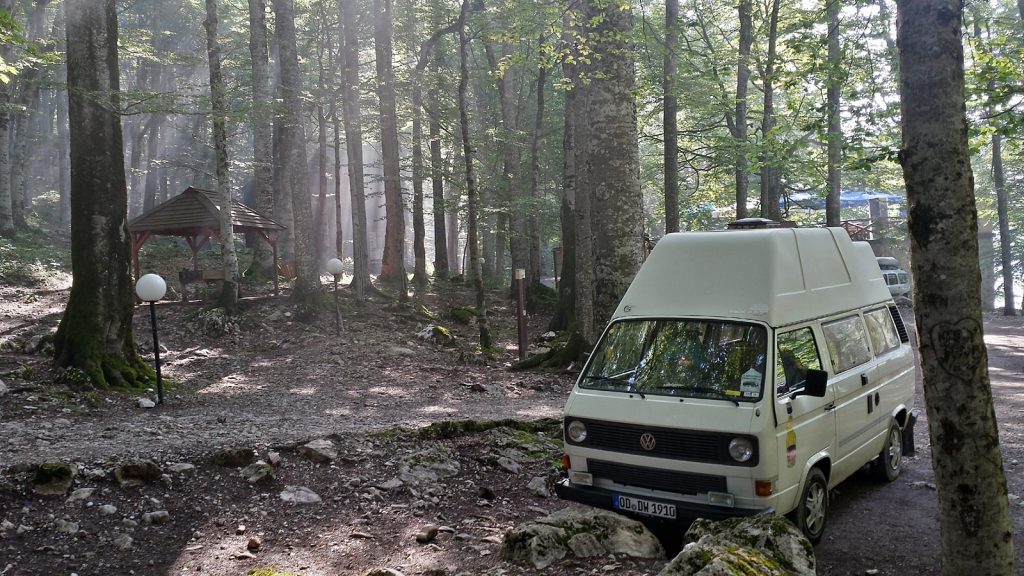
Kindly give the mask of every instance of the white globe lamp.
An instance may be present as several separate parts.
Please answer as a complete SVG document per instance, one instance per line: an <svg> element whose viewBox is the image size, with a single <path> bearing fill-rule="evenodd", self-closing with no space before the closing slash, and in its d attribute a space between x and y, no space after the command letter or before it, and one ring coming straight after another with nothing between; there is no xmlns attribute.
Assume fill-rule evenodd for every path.
<svg viewBox="0 0 1024 576"><path fill-rule="evenodd" d="M154 359L157 381L158 404L163 404L163 392L156 319L155 302L163 298L166 293L166 283L162 277L152 272L139 278L135 287L138 298L150 304L150 312L153 337Z"/></svg>

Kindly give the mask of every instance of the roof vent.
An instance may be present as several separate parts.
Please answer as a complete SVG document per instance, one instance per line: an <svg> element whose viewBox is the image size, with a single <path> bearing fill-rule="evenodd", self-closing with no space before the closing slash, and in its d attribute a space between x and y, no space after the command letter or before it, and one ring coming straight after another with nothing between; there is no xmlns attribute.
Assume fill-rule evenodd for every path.
<svg viewBox="0 0 1024 576"><path fill-rule="evenodd" d="M728 229L734 229L736 230L751 229L779 228L781 223L765 218L755 217L736 220L728 224Z"/></svg>

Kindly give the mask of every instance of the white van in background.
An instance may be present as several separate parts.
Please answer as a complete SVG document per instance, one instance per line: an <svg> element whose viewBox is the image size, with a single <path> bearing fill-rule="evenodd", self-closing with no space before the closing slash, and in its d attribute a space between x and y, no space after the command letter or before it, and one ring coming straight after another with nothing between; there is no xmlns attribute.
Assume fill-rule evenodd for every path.
<svg viewBox="0 0 1024 576"><path fill-rule="evenodd" d="M887 287L893 298L910 298L911 287L908 272L902 269L897 259L892 257L877 257L876 259Z"/></svg>
<svg viewBox="0 0 1024 576"><path fill-rule="evenodd" d="M901 473L903 428L911 422L915 368L907 332L867 243L852 242L844 229L773 229L669 234L662 238L635 277L590 357L565 405L564 427L566 478L556 487L559 497L619 511L648 521L687 522L696 517L719 519L771 510L790 516L812 542L817 542L824 532L829 506L829 490L870 461L880 478L891 481Z"/></svg>

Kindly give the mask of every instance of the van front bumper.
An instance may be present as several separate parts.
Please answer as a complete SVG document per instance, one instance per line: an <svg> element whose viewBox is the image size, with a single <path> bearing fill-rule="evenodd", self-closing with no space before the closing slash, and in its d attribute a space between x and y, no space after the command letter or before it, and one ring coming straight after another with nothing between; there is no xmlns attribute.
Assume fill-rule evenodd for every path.
<svg viewBox="0 0 1024 576"><path fill-rule="evenodd" d="M567 478L562 478L555 486L556 495L563 499L613 511L642 521L664 524L675 524L687 526L695 519L702 518L717 521L737 517L745 517L767 512L775 512L772 507L760 509L740 508L732 508L642 496L643 499L675 505L677 512L675 520L638 514L616 509L613 504L616 492L605 489L571 484Z"/></svg>

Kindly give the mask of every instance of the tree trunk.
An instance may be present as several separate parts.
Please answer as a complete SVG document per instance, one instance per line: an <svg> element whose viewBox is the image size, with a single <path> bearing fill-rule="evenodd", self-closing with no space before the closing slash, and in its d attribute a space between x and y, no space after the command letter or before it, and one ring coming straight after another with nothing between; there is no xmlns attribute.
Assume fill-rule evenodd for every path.
<svg viewBox="0 0 1024 576"><path fill-rule="evenodd" d="M11 187L13 220L16 227L26 227L28 223L27 217L32 205L27 183L29 159L33 156L29 149L35 137L30 128L30 120L39 107L39 100L41 73L40 64L36 63L22 71L18 77L20 88L18 103L21 108L15 119L15 137L11 144ZM44 52L45 16L49 0L35 0L28 18L27 39L31 48Z"/></svg>
<svg viewBox="0 0 1024 576"><path fill-rule="evenodd" d="M761 217L779 221L781 217L779 204L781 181L778 165L779 160L776 145L774 106L774 83L778 21L781 0L771 0L771 10L768 35L768 51L764 68L763 89L762 151L761 186L760 202L761 206Z"/></svg>
<svg viewBox="0 0 1024 576"><path fill-rule="evenodd" d="M225 89L221 71L221 61L219 41L217 37L218 23L216 0L205 0L207 17L204 22L209 66L211 99L213 144L216 156L216 179L220 213L219 217L220 237L222 248L224 279L218 305L230 313L236 309L238 297L239 268L234 244L233 221L232 215L233 205L233 196L230 184L228 151L227 150L227 108L225 100ZM155 131L149 135L151 139L155 136Z"/></svg>
<svg viewBox="0 0 1024 576"><path fill-rule="evenodd" d="M535 118L531 148L531 159L529 175L531 206L528 219L529 231L529 263L528 278L529 292L535 297L527 301L530 312L535 311L537 304L536 295L541 288L541 226L538 214L540 210L541 200L541 194L539 185L540 175L540 159L544 128L545 94L547 70L543 60L538 67L536 105ZM544 54L545 37L542 33L538 41L538 54Z"/></svg>
<svg viewBox="0 0 1024 576"><path fill-rule="evenodd" d="M590 159L587 155L589 150L592 124L587 116L587 109L593 96L591 92L585 89L582 79L581 63L573 66L573 89L576 93L571 106L567 105L567 113L571 113L571 137L572 153L566 153L566 162L573 162L573 169L566 172L566 189L573 192L569 197L574 209L575 251L575 292L574 311L576 330L589 342L596 342L598 334L595 324L594 301L596 277L595 270L595 247L591 209L592 195L587 179ZM587 17L581 13L574 18L578 21ZM587 30L581 26L579 34L587 34ZM568 183L571 177L574 183Z"/></svg>
<svg viewBox="0 0 1024 576"><path fill-rule="evenodd" d="M842 67L839 38L839 20L840 0L827 0L826 8L828 23L827 41L828 67L827 102L826 108L828 118L827 151L828 192L826 199L826 226L840 226L840 200L842 184L842 153L843 135L841 123L841 85Z"/></svg>
<svg viewBox="0 0 1024 576"><path fill-rule="evenodd" d="M639 174L639 150L634 95L634 66L629 38L633 23L631 11L618 5L586 1L584 5L585 21L599 23L588 31L588 37L595 38L594 51L605 56L587 67L591 80L581 88L583 95L582 119L591 124L584 148L577 147L577 167L584 175L576 189L578 204L582 196L591 195L590 203L595 281L593 320L593 332L585 335L591 343L610 318L642 262L642 198Z"/></svg>
<svg viewBox="0 0 1024 576"><path fill-rule="evenodd" d="M738 6L739 28L734 137L736 142L735 175L736 197L736 219L743 219L749 216L747 207L749 185L747 153L748 139L747 111L748 105L748 92L750 72L749 65L750 53L753 42L752 9L751 0L740 0Z"/></svg>
<svg viewBox="0 0 1024 576"><path fill-rule="evenodd" d="M358 19L355 0L339 0L342 54L341 65L343 72L343 111L351 200L354 273L352 284L357 301L362 301L370 284L363 168L361 115L360 111L358 25Z"/></svg>
<svg viewBox="0 0 1024 576"><path fill-rule="evenodd" d="M405 212L401 189L395 86L392 60L393 12L392 0L373 0L374 18L375 56L381 132L381 141L386 219L385 240L380 281L394 285L399 291L400 300L406 299L406 275L404 262Z"/></svg>
<svg viewBox="0 0 1024 576"><path fill-rule="evenodd" d="M147 140L146 153L146 174L143 192L143 211L144 213L152 209L156 204L158 188L158 175L157 160L162 148L162 136L160 128L162 123L162 120L156 122L151 131ZM160 117L163 115L159 115L154 114L153 117Z"/></svg>
<svg viewBox="0 0 1024 576"><path fill-rule="evenodd" d="M477 227L478 211L478 197L473 162L474 153L470 143L470 135L466 93L469 77L468 65L469 43L467 28L470 0L462 0L459 21L459 43L460 71L458 89L458 101L461 129L462 146L466 172L468 212L468 236L467 240L470 263L470 273L476 295L477 321L480 347L485 350L491 348L492 343L489 331L483 277L481 269Z"/></svg>
<svg viewBox="0 0 1024 576"><path fill-rule="evenodd" d="M574 64L566 57L562 62L563 76L574 84L564 94L563 135L563 186L560 210L561 240L561 270L558 269L558 262L554 262L554 274L558 281L558 306L547 329L554 331L571 330L577 331L576 300L576 279L577 245L575 209L575 190L576 178L575 155L575 110L577 106L578 80ZM568 11L564 18L563 40L571 46L572 34L568 22L569 16Z"/></svg>
<svg viewBox="0 0 1024 576"><path fill-rule="evenodd" d="M70 198L70 177L68 144L69 140L68 127L68 95L66 90L59 90L57 94L58 101L56 118L59 182L58 186L59 192L59 217L58 226L60 230L65 231L69 230L71 221ZM67 81L67 75L66 64L58 64L58 83L64 85ZM63 10L58 10L57 16L60 20L60 34L64 35ZM0 129L0 143L4 136ZM3 115L0 115L0 122L2 122ZM0 168L0 179L3 173ZM0 144L0 149L4 148Z"/></svg>
<svg viewBox="0 0 1024 576"><path fill-rule="evenodd" d="M13 200L11 192L10 161L10 113L8 112L10 100L9 83L0 82L0 236L11 237L15 236L15 229L13 217ZM11 45L3 41L0 45L0 57L5 61L9 61L11 49ZM12 8L12 0L0 0L0 11L10 13Z"/></svg>
<svg viewBox="0 0 1024 576"><path fill-rule="evenodd" d="M342 147L341 134L342 128L336 101L332 101L330 114L333 128L335 201L335 222L336 226L335 243L335 252L338 259L345 260L344 245L342 202L341 198L343 189L341 172L342 160Z"/></svg>
<svg viewBox="0 0 1024 576"><path fill-rule="evenodd" d="M428 96L429 117L428 121L432 194L432 204L434 228L434 275L439 279L444 279L448 276L450 267L448 255L447 230L445 219L446 205L444 193L444 185L443 174L444 168L441 150L441 141L437 90L436 86L432 86Z"/></svg>
<svg viewBox="0 0 1024 576"><path fill-rule="evenodd" d="M678 0L666 0L666 7L663 88L663 133L665 230L666 233L678 232L680 228L679 207L678 141L676 82L677 67L676 58L676 48L678 41L677 25L679 6Z"/></svg>
<svg viewBox="0 0 1024 576"><path fill-rule="evenodd" d="M130 159L128 168L129 178L129 217L133 218L139 215L142 209L142 198L140 185L142 149L147 130L147 124L142 123L141 118L136 117L129 125L128 131L131 135L130 146Z"/></svg>
<svg viewBox="0 0 1024 576"><path fill-rule="evenodd" d="M141 361L135 348L132 326L134 296L130 268L130 241L126 226L127 195L120 120L116 9L114 1L69 0L65 3L69 99L72 226L72 261L73 283L66 308L54 339L56 365L81 369L98 385L137 386L151 381L152 370Z"/></svg>
<svg viewBox="0 0 1024 576"><path fill-rule="evenodd" d="M325 247L327 226L326 221L328 179L327 132L327 120L322 103L317 103L316 112L318 129L317 150L318 183L319 197L317 201L317 208L314 220L314 247L315 261L319 267L330 258L321 255ZM321 95L325 92L324 84L321 83Z"/></svg>
<svg viewBox="0 0 1024 576"><path fill-rule="evenodd" d="M294 19L294 6L292 0L274 0L275 30L279 46L279 59L281 76L282 112L281 132L282 192L290 196L293 213L294 225L296 276L292 298L301 308L300 315L307 317L319 308L321 287L313 250L311 230L312 224L301 97L302 79L298 63Z"/></svg>
<svg viewBox="0 0 1024 576"><path fill-rule="evenodd" d="M253 166L255 190L255 209L264 214L274 214L273 160L273 93L269 63L268 34L266 22L266 0L248 0L249 22L249 47L252 75L253 107L249 118L253 134ZM252 264L248 273L258 279L269 279L278 273L273 268L273 251L262 239L254 244Z"/></svg>
<svg viewBox="0 0 1024 576"><path fill-rule="evenodd" d="M937 490L942 547L941 565L943 575L983 574L989 576L1014 574L1014 556L1007 490L990 387L980 305L980 270L978 261L977 220L965 111L963 53L961 32L962 4L959 0L898 0L901 105L903 131L901 159L907 191L915 308L924 389Z"/></svg>
<svg viewBox="0 0 1024 576"><path fill-rule="evenodd" d="M413 281L415 285L421 288L427 285L429 279L426 270L425 237L423 180L424 176L422 133L422 94L419 82L416 82L412 88L413 96L413 121L412 128L413 134L412 167L413 193L414 262L414 270Z"/></svg>

